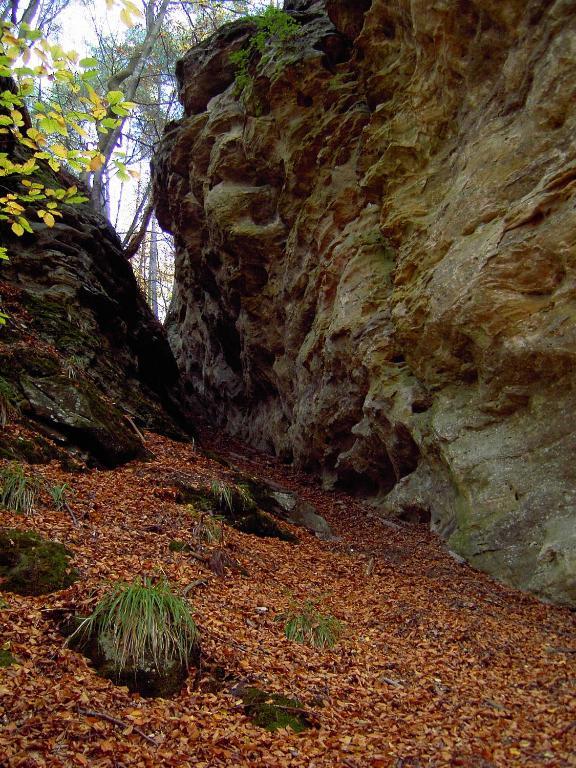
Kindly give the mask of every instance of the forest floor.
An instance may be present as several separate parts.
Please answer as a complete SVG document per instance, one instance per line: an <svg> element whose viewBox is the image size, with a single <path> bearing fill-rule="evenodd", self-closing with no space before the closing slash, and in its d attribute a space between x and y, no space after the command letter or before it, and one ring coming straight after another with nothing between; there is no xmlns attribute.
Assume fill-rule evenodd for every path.
<svg viewBox="0 0 576 768"><path fill-rule="evenodd" d="M0 765L4 767L67 766L193 766L197 768L228 766L380 768L530 766L549 767L576 766L576 616L566 610L545 605L453 560L423 524L389 528L344 494L321 492L313 480L229 440L220 443L208 434L204 444L247 472L280 483L315 505L340 539L326 542L297 527L298 544L226 530L227 546L249 575L229 572L221 579L188 554L169 551L170 540L190 540L190 519L165 480L175 470L195 475L201 484L220 476L224 468L191 446L149 434L145 437L156 458L109 471L63 472L56 463L34 469L51 482L68 482L75 492L73 507L81 522L76 528L67 514L40 504L32 519L0 511L1 526L30 527L71 547L82 578L67 590L36 598L3 593L0 613L1 641L20 663L0 670ZM87 613L107 583L162 572L180 590L200 579L206 583L187 593L202 633L204 672L191 676L180 694L171 699L144 699L98 676L82 655L64 646L53 610L72 606ZM316 726L298 735L286 729L271 733L256 726L226 686L218 690L210 676L218 665L230 680L245 681L300 700ZM293 601L320 600L322 608L345 623L345 635L332 650L318 650L287 640L276 617ZM123 722L125 728L85 711L101 712Z"/></svg>

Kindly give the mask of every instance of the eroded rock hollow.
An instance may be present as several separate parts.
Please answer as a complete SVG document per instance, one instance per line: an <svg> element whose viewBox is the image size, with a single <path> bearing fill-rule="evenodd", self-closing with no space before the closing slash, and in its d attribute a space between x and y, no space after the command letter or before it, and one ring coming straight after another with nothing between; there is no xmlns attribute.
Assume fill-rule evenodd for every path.
<svg viewBox="0 0 576 768"><path fill-rule="evenodd" d="M295 40L270 43L265 54L251 56L249 85L240 93L229 54L248 45L255 28L249 21L230 25L187 54L177 68L185 117L169 127L155 161L155 192L159 221L176 236L177 284L168 326L172 346L190 389L221 428L322 475L326 484L341 487L371 501L385 514L426 520L471 564L546 600L576 605L575 447L576 267L576 142L576 6L572 0L442 0L433 4L416 0L290 0L285 6L301 27Z"/></svg>

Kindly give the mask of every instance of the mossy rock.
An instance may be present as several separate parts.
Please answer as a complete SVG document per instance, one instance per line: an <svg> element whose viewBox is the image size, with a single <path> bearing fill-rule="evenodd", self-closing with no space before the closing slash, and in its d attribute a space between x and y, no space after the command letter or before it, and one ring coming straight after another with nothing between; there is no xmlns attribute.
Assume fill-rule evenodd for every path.
<svg viewBox="0 0 576 768"><path fill-rule="evenodd" d="M59 375L39 379L22 378L21 385L30 405L30 409L37 418L55 427L82 448L87 450L98 460L107 466L113 467L135 458L146 456L147 452L141 441L122 414L116 407L104 400L97 388L90 382Z"/></svg>
<svg viewBox="0 0 576 768"><path fill-rule="evenodd" d="M174 659L159 669L151 658L142 665L137 667L123 660L124 667L120 672L118 660L113 651L111 640L103 633L97 637L92 635L88 637L76 636L69 641L70 647L86 656L92 663L98 675L107 679L120 686L126 686L131 693L137 693L146 698L153 698L157 697L168 698L178 694L189 675L189 667L179 659ZM192 647L190 657L192 666L199 667L201 651L200 643L196 642ZM81 617L74 617L63 626L64 633L69 635L81 624Z"/></svg>
<svg viewBox="0 0 576 768"><path fill-rule="evenodd" d="M270 693L253 686L241 688L240 696L244 704L246 712L258 726L272 732L281 728L290 727L294 732L299 733L311 727L311 722L302 709L302 703L298 700L274 693Z"/></svg>
<svg viewBox="0 0 576 768"><path fill-rule="evenodd" d="M247 514L245 514L231 521L231 525L241 532L267 538L277 538L281 540L294 543L298 541L298 538L285 528L277 523L271 515L259 509L255 509Z"/></svg>
<svg viewBox="0 0 576 768"><path fill-rule="evenodd" d="M330 527L326 520L320 516L312 505L300 499L294 494L278 486L274 486L251 477L237 473L235 477L237 485L244 489L254 501L255 507L269 516L280 519L303 528L321 537L329 538L333 535Z"/></svg>
<svg viewBox="0 0 576 768"><path fill-rule="evenodd" d="M229 461L228 461L223 457L215 452L208 450L203 449L201 454L211 461L219 464L224 467L228 468L231 466Z"/></svg>
<svg viewBox="0 0 576 768"><path fill-rule="evenodd" d="M27 309L31 313L33 326L45 338L49 338L57 349L68 354L76 353L83 356L90 355L90 351L98 349L101 343L93 334L82 327L83 317L78 308L73 305L55 301L36 294L26 293L23 299Z"/></svg>
<svg viewBox="0 0 576 768"><path fill-rule="evenodd" d="M35 532L6 529L0 532L0 589L27 596L41 595L67 588L78 578L79 574L69 563L72 553L60 543L43 539Z"/></svg>
<svg viewBox="0 0 576 768"><path fill-rule="evenodd" d="M0 435L0 458L7 459L11 461L23 461L30 464L45 464L57 458L62 458L62 452L52 444L39 435L35 435L33 439L26 438L19 436Z"/></svg>
<svg viewBox="0 0 576 768"><path fill-rule="evenodd" d="M254 498L242 484L232 489L229 504L212 489L197 489L179 480L178 487L177 502L192 505L196 511L206 513L215 512L223 516L231 526L244 533L266 538L276 538L290 542L297 542L298 538L277 522L270 514L259 508Z"/></svg>
<svg viewBox="0 0 576 768"><path fill-rule="evenodd" d="M57 446L39 434L35 434L29 438L5 434L0 434L0 459L6 459L10 461L25 462L29 464L46 464L54 460L59 460L62 468L66 471L79 471L83 469L83 465L81 461L69 452Z"/></svg>
<svg viewBox="0 0 576 768"><path fill-rule="evenodd" d="M24 370L32 376L37 377L46 377L58 374L60 371L60 364L57 358L51 355L38 353L31 350L22 357L22 366Z"/></svg>

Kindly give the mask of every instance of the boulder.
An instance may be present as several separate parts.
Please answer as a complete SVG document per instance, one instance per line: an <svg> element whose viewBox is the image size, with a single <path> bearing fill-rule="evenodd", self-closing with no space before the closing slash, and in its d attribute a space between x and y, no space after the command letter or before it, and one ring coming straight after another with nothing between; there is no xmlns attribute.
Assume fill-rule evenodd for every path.
<svg viewBox="0 0 576 768"><path fill-rule="evenodd" d="M0 532L0 590L14 592L21 595L32 596L45 594L67 588L78 579L78 572L70 565L71 552L61 543L44 539L35 532L5 529Z"/></svg>

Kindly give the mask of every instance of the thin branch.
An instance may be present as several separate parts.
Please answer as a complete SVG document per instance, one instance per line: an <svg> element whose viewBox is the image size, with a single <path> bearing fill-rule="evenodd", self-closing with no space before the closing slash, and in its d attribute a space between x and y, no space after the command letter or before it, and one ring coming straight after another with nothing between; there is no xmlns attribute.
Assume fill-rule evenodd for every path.
<svg viewBox="0 0 576 768"><path fill-rule="evenodd" d="M63 500L63 504L70 516L73 522L74 526L78 527L79 524L75 514L66 500Z"/></svg>
<svg viewBox="0 0 576 768"><path fill-rule="evenodd" d="M128 728L132 728L134 732L153 745L158 747L158 742L153 738L149 736L139 728L131 724L114 717L106 713L83 708L79 706L77 708L78 713L84 716L98 718L104 720L124 729Z"/></svg>
<svg viewBox="0 0 576 768"><path fill-rule="evenodd" d="M131 259L138 251L148 231L148 227L154 208L153 200L150 200L145 208L139 229L131 236L125 248L124 252L127 259Z"/></svg>

